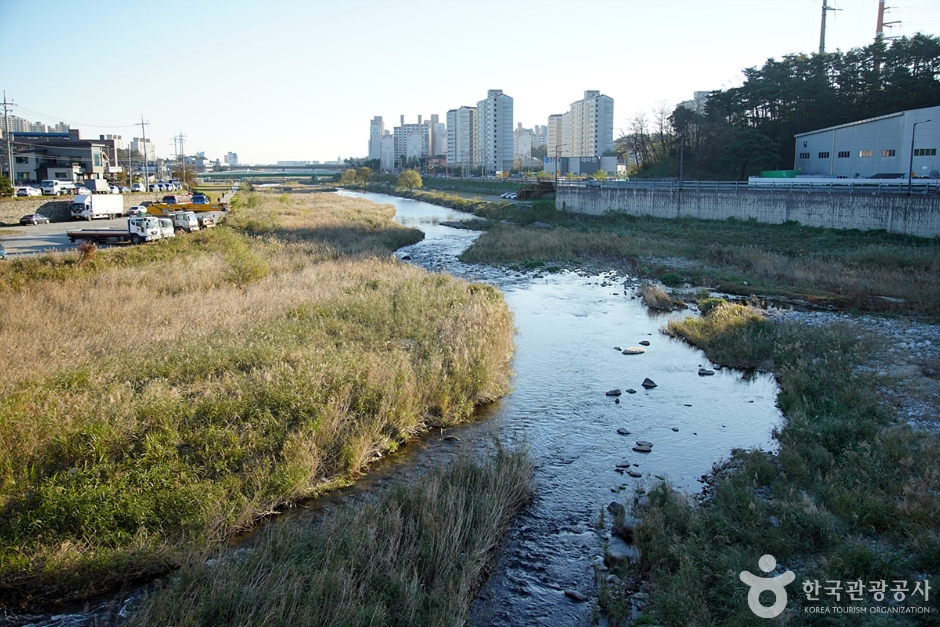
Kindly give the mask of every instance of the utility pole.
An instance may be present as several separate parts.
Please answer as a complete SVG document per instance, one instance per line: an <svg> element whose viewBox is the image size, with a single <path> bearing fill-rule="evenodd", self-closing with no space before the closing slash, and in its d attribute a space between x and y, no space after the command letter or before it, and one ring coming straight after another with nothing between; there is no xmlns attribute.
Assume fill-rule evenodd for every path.
<svg viewBox="0 0 940 627"><path fill-rule="evenodd" d="M180 161L181 181L184 187L186 183L185 168L185 155L183 147L184 145L184 140L187 136L183 135L181 130L180 134L174 138L175 143L178 139L179 144L179 148L178 152Z"/></svg>
<svg viewBox="0 0 940 627"><path fill-rule="evenodd" d="M875 43L881 44L885 41L884 28L893 26L902 22L896 21L884 22L885 13L888 9L885 5L885 0L879 0L876 28ZM874 68L876 75L880 70L881 60L879 56L874 59ZM880 46L876 50L876 56L881 54Z"/></svg>
<svg viewBox="0 0 940 627"><path fill-rule="evenodd" d="M819 53L821 55L825 53L825 42L826 20L827 11L841 10L827 5L827 0L823 0L822 8Z"/></svg>
<svg viewBox="0 0 940 627"><path fill-rule="evenodd" d="M13 166L12 138L11 137L8 115L9 107L15 106L12 101L7 102L5 93L5 89L3 93L4 122L3 129L6 146L6 150L8 163L8 172L11 185L15 185L15 176Z"/></svg>
<svg viewBox="0 0 940 627"><path fill-rule="evenodd" d="M144 164L144 170L145 190L149 192L149 167L147 161L147 150L145 130L145 126L150 124L149 122L145 122L141 114L141 123L136 124L141 126L142 130L142 136L144 151L143 150Z"/></svg>

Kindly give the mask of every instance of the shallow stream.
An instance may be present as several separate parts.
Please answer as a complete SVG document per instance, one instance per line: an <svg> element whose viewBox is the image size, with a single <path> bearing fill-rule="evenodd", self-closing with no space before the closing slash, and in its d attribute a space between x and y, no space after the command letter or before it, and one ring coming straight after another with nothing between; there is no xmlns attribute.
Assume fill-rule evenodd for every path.
<svg viewBox="0 0 940 627"><path fill-rule="evenodd" d="M509 395L482 411L478 422L449 432L464 442L485 442L492 433L526 440L536 460L537 497L514 524L497 568L474 607L474 625L590 625L593 602L577 603L564 595L564 590L578 590L589 598L596 593L593 563L604 552L604 535L593 528L600 512L612 499L631 505L635 486L649 487L660 477L668 478L679 491L696 492L702 487L699 478L734 448L774 448L771 432L782 418L774 402L778 389L771 375L744 376L738 371L714 369L701 352L660 332L669 316L649 314L637 296L638 280L612 274L585 276L570 271L541 275L462 264L455 258L480 234L441 226L439 222L472 219L472 215L412 200L374 194L358 194L377 202L394 204L398 222L424 230L425 240L396 253L425 268L492 283L501 288L512 310L517 328L514 388ZM613 347L636 346L648 340L645 354L625 355ZM633 452L637 439L653 442L651 453ZM618 472L616 464L628 461L637 478ZM433 463L434 452L424 450L421 464ZM698 376L700 366L716 371L713 376ZM605 394L616 387L625 392L617 398ZM646 390L641 384L648 377L657 387Z"/></svg>

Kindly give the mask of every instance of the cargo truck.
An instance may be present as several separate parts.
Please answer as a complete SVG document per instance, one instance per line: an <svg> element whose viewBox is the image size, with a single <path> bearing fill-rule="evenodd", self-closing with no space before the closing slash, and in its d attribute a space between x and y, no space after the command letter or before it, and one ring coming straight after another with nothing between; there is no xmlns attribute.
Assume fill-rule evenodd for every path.
<svg viewBox="0 0 940 627"><path fill-rule="evenodd" d="M111 193L111 187L107 180L103 179L87 179L82 182L82 185L93 193L102 194L106 194Z"/></svg>
<svg viewBox="0 0 940 627"><path fill-rule="evenodd" d="M115 218L124 215L124 201L122 195L108 195L76 195L73 199L70 209L72 218L77 219L82 218L90 221L95 218Z"/></svg>
<svg viewBox="0 0 940 627"><path fill-rule="evenodd" d="M126 243L139 244L144 242L157 240L161 238L161 226L158 218L143 216L138 216L127 219L127 229L84 229L70 230L65 233L72 243L78 240L96 243Z"/></svg>
<svg viewBox="0 0 940 627"><path fill-rule="evenodd" d="M189 232L200 230L200 224L194 211L174 211L162 215L173 221L172 222L175 230Z"/></svg>
<svg viewBox="0 0 940 627"><path fill-rule="evenodd" d="M56 196L62 194L74 193L75 189L74 183L67 181L62 181L51 179L41 181L40 186L43 195L49 195Z"/></svg>

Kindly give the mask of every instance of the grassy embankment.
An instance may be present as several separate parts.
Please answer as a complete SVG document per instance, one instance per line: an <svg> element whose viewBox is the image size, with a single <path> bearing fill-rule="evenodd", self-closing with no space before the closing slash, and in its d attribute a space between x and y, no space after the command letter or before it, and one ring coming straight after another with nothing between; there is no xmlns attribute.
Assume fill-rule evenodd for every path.
<svg viewBox="0 0 940 627"><path fill-rule="evenodd" d="M489 218L492 227L464 253L462 260L532 267L551 262L583 263L591 260L626 267L644 276L659 278L670 285L708 286L729 294L779 296L863 311L913 313L935 316L940 309L940 241L876 232L844 231L806 227L797 224L767 225L749 221L672 220L615 215L592 218L557 212L550 204L538 203L529 210L496 205L477 213ZM529 227L535 220L552 224L552 230ZM518 224L505 224L498 220L512 220Z"/></svg>
<svg viewBox="0 0 940 627"><path fill-rule="evenodd" d="M500 294L493 288L428 273L390 258L389 251L420 239L420 233L392 222L393 208L355 199L318 195L266 197L254 194L238 198L228 225L149 245L13 260L0 265L0 368L4 373L0 406L0 602L24 604L82 597L173 568L292 500L317 495L356 477L370 461L432 425L446 425L468 418L474 407L506 392L512 348L512 319Z"/></svg>
<svg viewBox="0 0 940 627"><path fill-rule="evenodd" d="M465 262L505 265L517 268L559 269L565 265L577 267L586 264L624 269L674 286L688 283L736 295L778 297L806 301L813 304L861 311L925 315L934 319L940 310L940 241L886 233L881 231L863 232L806 227L795 223L768 225L752 221L730 220L664 219L623 215L585 216L555 210L553 201L537 201L527 204L466 199L442 191L392 190L372 189L470 212L484 219L474 227L488 229L460 258ZM540 221L542 229L531 225Z"/></svg>
<svg viewBox="0 0 940 627"><path fill-rule="evenodd" d="M130 624L137 627L179 625L284 625L362 625L464 625L475 593L484 577L498 539L517 510L532 497L532 462L522 449L504 450L498 447L483 463L463 456L446 468L427 473L416 486L390 488L375 502L360 506L349 506L318 524L298 522L266 528L250 552L213 563L194 562L136 609Z"/></svg>
<svg viewBox="0 0 940 627"><path fill-rule="evenodd" d="M780 386L779 404L787 420L777 434L779 452L737 451L713 474L706 498L694 505L676 497L665 483L651 492L651 505L636 533L644 567L653 586L652 615L661 623L672 625L754 625L756 618L746 604L747 589L737 577L745 569L764 577L757 567L760 556L770 553L783 567L796 573L781 625L857 625L922 624L923 616L836 614L834 608L877 606L868 590L871 581L907 581L909 587L940 572L940 442L936 436L896 423L876 392L885 382L864 367L876 347L849 324L812 328L796 323L773 323L758 309L722 303L701 318L670 322L668 332L703 348L712 361L744 369L772 361ZM841 580L843 589L840 601L822 591L817 602L805 599L803 580ZM608 587L604 595L610 614L624 616L624 594ZM865 581L864 602L852 603L845 595L844 582ZM929 604L919 594L901 605L937 607L933 589ZM803 612L821 607L833 609L829 614Z"/></svg>

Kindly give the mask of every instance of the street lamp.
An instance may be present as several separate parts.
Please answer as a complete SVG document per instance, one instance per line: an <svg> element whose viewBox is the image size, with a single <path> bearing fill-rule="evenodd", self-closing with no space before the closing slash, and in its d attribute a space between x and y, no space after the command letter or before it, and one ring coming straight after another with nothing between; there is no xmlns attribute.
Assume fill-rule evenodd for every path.
<svg viewBox="0 0 940 627"><path fill-rule="evenodd" d="M911 196L911 192L913 173L914 140L916 132L916 126L919 124L931 122L931 118L917 122L914 122L912 129L912 136L909 160L908 177L908 187L907 196Z"/></svg>

